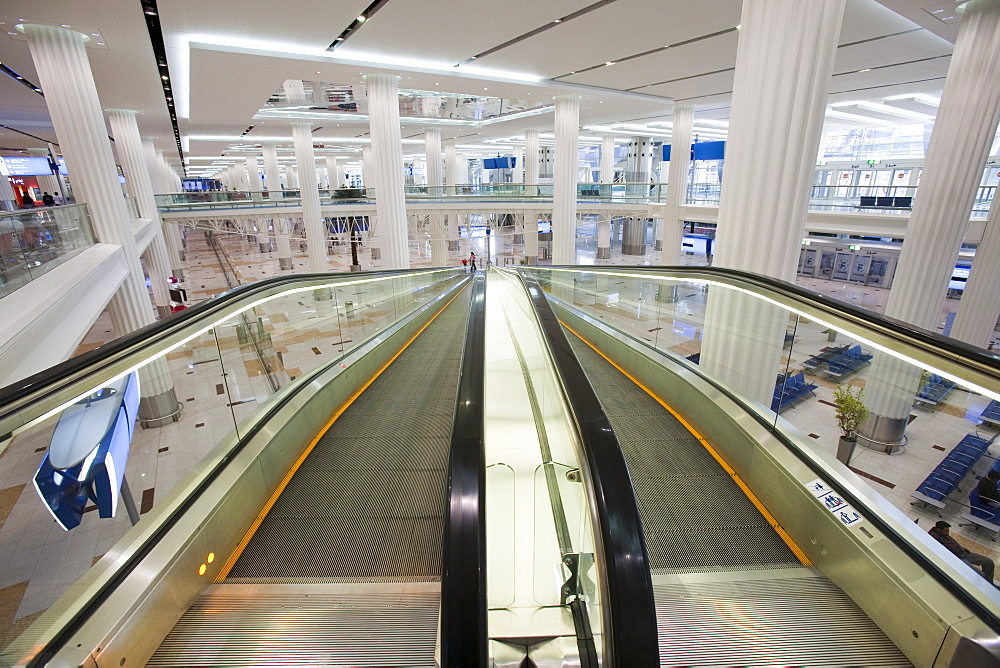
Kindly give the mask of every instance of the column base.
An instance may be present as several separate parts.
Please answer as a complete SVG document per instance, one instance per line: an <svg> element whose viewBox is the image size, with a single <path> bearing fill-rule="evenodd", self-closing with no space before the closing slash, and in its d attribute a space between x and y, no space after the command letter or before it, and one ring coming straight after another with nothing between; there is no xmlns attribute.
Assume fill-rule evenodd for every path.
<svg viewBox="0 0 1000 668"><path fill-rule="evenodd" d="M871 414L865 422L859 427L857 440L859 444L867 448L889 454L900 451L908 442L908 438L903 434L909 421L908 417L892 418L875 414Z"/></svg>
<svg viewBox="0 0 1000 668"><path fill-rule="evenodd" d="M362 267L359 265L352 265L354 264L350 265L350 272L355 273L353 272L358 272L362 271Z"/></svg>
<svg viewBox="0 0 1000 668"><path fill-rule="evenodd" d="M155 307L158 319L161 319L171 315L171 307L168 305L162 306L157 304Z"/></svg>
<svg viewBox="0 0 1000 668"><path fill-rule="evenodd" d="M538 256L528 256L527 254L524 258L524 263L527 265L536 265L538 262Z"/></svg>
<svg viewBox="0 0 1000 668"><path fill-rule="evenodd" d="M263 253L267 253L271 252L270 242L259 242L259 252Z"/></svg>
<svg viewBox="0 0 1000 668"><path fill-rule="evenodd" d="M164 426L169 423L179 421L184 406L178 401L174 388L172 387L167 391L153 396L140 398L138 410L138 422L144 428L152 428Z"/></svg>
<svg viewBox="0 0 1000 668"><path fill-rule="evenodd" d="M622 254L627 255L633 255L642 256L646 254L645 244L638 244L636 245L623 243L622 248Z"/></svg>
<svg viewBox="0 0 1000 668"><path fill-rule="evenodd" d="M523 244L524 242L524 234L514 234L513 237L513 243L516 244Z"/></svg>
<svg viewBox="0 0 1000 668"><path fill-rule="evenodd" d="M461 250L460 246L460 242L456 240L448 240L447 245L448 243L447 251L459 251Z"/></svg>
<svg viewBox="0 0 1000 668"><path fill-rule="evenodd" d="M662 240L656 240L654 244L654 246L653 250L656 251L662 251L662 247L663 243Z"/></svg>
<svg viewBox="0 0 1000 668"><path fill-rule="evenodd" d="M284 270L289 270L293 269L293 260L291 257L283 258L279 257L278 260L279 265L279 269Z"/></svg>
<svg viewBox="0 0 1000 668"><path fill-rule="evenodd" d="M596 254L596 259L609 259L611 255L610 247L604 248L598 247Z"/></svg>
<svg viewBox="0 0 1000 668"><path fill-rule="evenodd" d="M180 281L184 281L184 270L180 268L174 268L170 271L172 271L172 276L176 277Z"/></svg>
<svg viewBox="0 0 1000 668"><path fill-rule="evenodd" d="M331 288L321 288L313 291L313 296L316 301L327 301L333 299L333 294Z"/></svg>
<svg viewBox="0 0 1000 668"><path fill-rule="evenodd" d="M371 259L374 260L380 260L381 258L381 250L378 248L371 248Z"/></svg>

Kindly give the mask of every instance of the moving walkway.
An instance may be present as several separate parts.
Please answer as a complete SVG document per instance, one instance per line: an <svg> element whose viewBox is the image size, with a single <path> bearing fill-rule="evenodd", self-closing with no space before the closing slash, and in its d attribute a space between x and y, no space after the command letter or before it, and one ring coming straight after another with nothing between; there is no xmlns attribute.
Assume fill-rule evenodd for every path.
<svg viewBox="0 0 1000 668"><path fill-rule="evenodd" d="M242 421L163 501L3 655L18 664L260 665L281 659L303 665L478 665L498 656L494 615L504 610L489 593L505 564L485 563L484 472L481 401L487 357L472 363L483 326L469 315L482 306L462 272L390 272L349 279L406 281L386 302L394 313L340 357L297 376ZM538 314L537 333L548 348L549 372L559 379L563 417L575 435L578 461L542 493L542 504L573 504L560 493L571 479L581 491L593 535L560 553L594 565L565 564L571 591L555 606L571 609L572 622L563 632L580 650L557 660L592 665L693 665L773 664L850 665L994 665L998 599L927 542L852 474L820 453L805 451L779 420L676 355L647 345L609 311L585 284L598 271L560 268L527 272L527 290L513 272L490 272L490 290L508 291L511 304ZM336 293L335 279L313 276L260 282L200 307L6 392L2 425L21 432L83 391L133 367L137 356L156 354L267 294L293 289L306 306L359 309ZM669 280L727 282L794 302L807 296L726 272L698 269ZM971 382L995 386L996 369L961 350L927 353L947 371L974 366ZM845 525L809 488L819 480L864 521ZM552 638L550 631L502 639L522 646L535 665L547 665L530 648ZM882 325L875 340L901 335ZM636 272L639 285L662 279ZM861 323L863 314L848 312L841 317Z"/></svg>

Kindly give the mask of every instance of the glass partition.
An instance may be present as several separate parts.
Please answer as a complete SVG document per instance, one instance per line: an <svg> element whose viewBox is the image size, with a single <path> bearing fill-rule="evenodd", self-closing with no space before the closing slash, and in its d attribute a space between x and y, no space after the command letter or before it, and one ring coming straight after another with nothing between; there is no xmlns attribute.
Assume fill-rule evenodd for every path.
<svg viewBox="0 0 1000 668"><path fill-rule="evenodd" d="M99 389L137 368L140 388L173 388L179 408L175 421L159 428L142 429L136 425L124 468L124 479L135 503L140 525L145 514L170 496L172 488L225 440L233 442L273 405L272 399L310 372L338 362L344 355L449 290L466 275L453 269L432 271L334 275L262 282L258 290L244 288L236 295L224 293L177 318L180 322L112 357L100 358L99 351L85 369L51 381L36 401L12 399L0 405L0 491L0 522L0 553L8 555L0 565L0 576L18 586L0 590L0 607L11 612L8 627L0 632L0 652L120 541L133 525L123 507L106 519L103 506L84 495L62 497L60 514L76 515L77 526L65 531L36 490L36 472L50 449L62 408L101 396Z"/></svg>
<svg viewBox="0 0 1000 668"><path fill-rule="evenodd" d="M846 464L915 523L886 514L886 521L920 551L926 538L926 527L944 515L991 542L1000 528L1000 512L985 508L975 493L977 478L998 469L995 443L1000 427L1000 357L915 328L905 328L859 309L778 281L750 283L718 271L672 267L660 270L616 269L534 268L528 270L556 301L613 329L639 349L676 358L740 400L805 452L825 452ZM842 439L852 412L842 397L848 393L860 399L868 415L856 415L856 443ZM970 570L960 586L982 598L977 571ZM1000 612L1000 597L993 591L988 604Z"/></svg>
<svg viewBox="0 0 1000 668"><path fill-rule="evenodd" d="M0 297L5 296L71 258L83 250L97 243L86 204L40 208L0 213Z"/></svg>

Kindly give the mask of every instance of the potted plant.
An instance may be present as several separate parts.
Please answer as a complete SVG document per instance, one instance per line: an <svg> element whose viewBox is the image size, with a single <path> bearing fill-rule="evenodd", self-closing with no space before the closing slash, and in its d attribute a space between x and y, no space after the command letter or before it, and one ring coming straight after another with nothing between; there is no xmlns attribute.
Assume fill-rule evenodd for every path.
<svg viewBox="0 0 1000 668"><path fill-rule="evenodd" d="M858 388L856 393L851 385L841 385L834 392L833 397L836 410L836 419L841 432L837 453L837 458L847 466L852 456L857 442L857 430L860 425L869 415L869 411L863 402L863 388Z"/></svg>

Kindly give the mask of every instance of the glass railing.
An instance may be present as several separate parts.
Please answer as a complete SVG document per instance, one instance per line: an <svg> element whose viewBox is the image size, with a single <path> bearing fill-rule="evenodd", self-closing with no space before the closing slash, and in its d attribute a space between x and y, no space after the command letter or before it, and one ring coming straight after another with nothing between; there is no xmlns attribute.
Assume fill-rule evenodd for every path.
<svg viewBox="0 0 1000 668"><path fill-rule="evenodd" d="M86 205L58 206L0 213L0 298L7 295L56 267L97 242Z"/></svg>
<svg viewBox="0 0 1000 668"><path fill-rule="evenodd" d="M859 308L780 281L725 270L678 267L646 270L642 268L584 269L561 267L527 269L555 299L599 325L613 329L630 347L654 359L661 355L695 371L746 405L767 427L784 435L799 458L843 483L845 471L834 457L871 482L881 496L871 493L865 512L907 548L947 574L948 586L962 590L967 600L1000 617L1000 594L971 568L946 568L928 544L927 529L912 522L929 525L942 516L971 528L964 536L994 536L1000 529L1000 509L987 509L976 495L976 480L997 464L987 451L1000 433L1000 356L921 329L908 327ZM865 410L853 414L844 394L858 395Z"/></svg>
<svg viewBox="0 0 1000 668"><path fill-rule="evenodd" d="M917 186L811 186L809 210L861 213L910 214L917 195ZM688 185L687 204L718 206L720 201L722 185L718 183L694 183ZM983 218L987 216L989 208L996 191L996 186L981 186L977 190L971 218Z"/></svg>
<svg viewBox="0 0 1000 668"><path fill-rule="evenodd" d="M433 302L468 276L456 270L317 275L265 280L214 297L125 339L118 339L0 392L0 454L5 462L23 462L15 469L8 467L6 486L24 486L25 493L12 501L11 518L0 535L0 550L17 563L17 581L27 583L27 589L0 591L0 605L27 617L0 636L0 653L40 613L47 610L121 540L130 545L156 531L146 521L146 513L160 505L181 503L171 491L191 474L212 475L206 462L229 458L225 448L234 448L271 410L315 372L335 366L351 352L369 346L395 324ZM114 518L102 519L105 500L69 490L51 510L35 491L36 471L52 446L63 409L102 396L102 389L136 369L140 386L177 394L173 420L162 428L135 429L126 460L116 459L138 507L137 533L123 539L132 526L120 507ZM58 618L62 610L79 610L87 601L66 599L51 612ZM63 521L80 524L68 531L52 520L58 514ZM106 577L113 580L116 571L110 568Z"/></svg>

